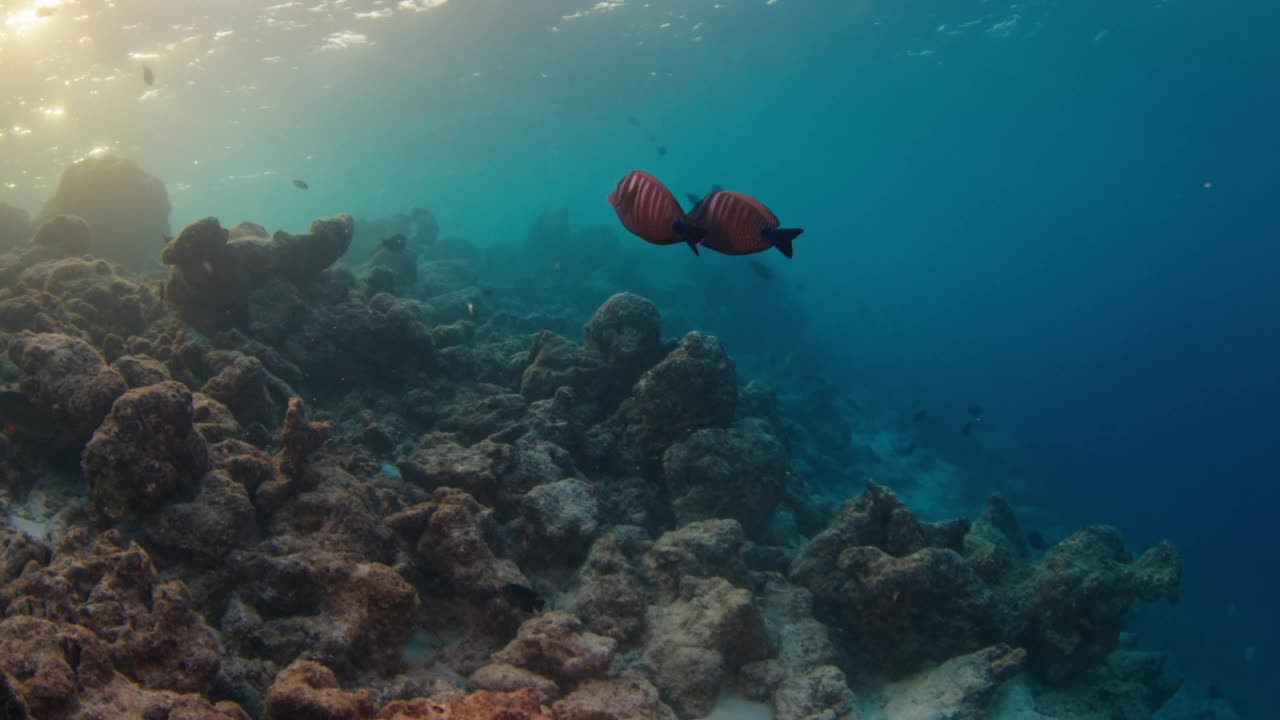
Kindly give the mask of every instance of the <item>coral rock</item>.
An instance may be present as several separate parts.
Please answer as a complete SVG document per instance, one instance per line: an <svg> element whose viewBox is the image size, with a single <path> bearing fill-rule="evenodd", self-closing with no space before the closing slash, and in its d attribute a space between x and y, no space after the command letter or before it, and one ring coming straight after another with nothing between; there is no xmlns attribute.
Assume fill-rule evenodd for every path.
<svg viewBox="0 0 1280 720"><path fill-rule="evenodd" d="M681 524L708 518L734 518L741 522L748 536L757 538L763 535L782 494L783 484L789 472L788 458L783 444L764 420L747 419L738 422L730 429L714 428L700 430L668 448L663 457L664 476L677 522Z"/></svg>
<svg viewBox="0 0 1280 720"><path fill-rule="evenodd" d="M886 716L898 720L930 720L941 717L957 720L986 720L992 696L1003 682L1023 670L1026 664L1026 651L999 644L948 660L939 666L908 680L890 685L883 690Z"/></svg>
<svg viewBox="0 0 1280 720"><path fill-rule="evenodd" d="M140 270L151 265L162 247L169 228L170 205L166 189L162 181L144 171L129 160L108 154L84 159L68 166L61 176L56 192L46 203L40 217L47 218L57 213L72 213L84 218L93 229L95 253Z"/></svg>
<svg viewBox="0 0 1280 720"><path fill-rule="evenodd" d="M661 702L658 690L646 679L636 673L627 673L618 678L590 680L583 683L567 696L553 705L556 720L676 720L675 712Z"/></svg>
<svg viewBox="0 0 1280 720"><path fill-rule="evenodd" d="M372 717L374 713L374 703L367 691L349 692L342 690L334 673L321 664L306 660L297 660L279 673L272 684L267 697L267 710L272 720L359 720Z"/></svg>
<svg viewBox="0 0 1280 720"><path fill-rule="evenodd" d="M305 407L301 398L292 396L289 401L282 433L283 448L279 457L280 472L295 478L307 457L322 446L332 435L335 429L331 422L311 422L307 420Z"/></svg>
<svg viewBox="0 0 1280 720"><path fill-rule="evenodd" d="M108 517L117 520L139 517L175 500L188 500L195 495L197 483L208 467L208 452L206 442L195 430L192 394L178 382L169 381L128 391L116 401L109 416L86 446L82 459L82 468L96 507Z"/></svg>
<svg viewBox="0 0 1280 720"><path fill-rule="evenodd" d="M112 403L128 389L124 379L106 365L101 355L83 340L58 334L23 332L11 338L8 349L9 357L20 371L19 389L30 402L57 422L61 429L60 435L70 444L79 444L89 437L111 409Z"/></svg>
<svg viewBox="0 0 1280 720"><path fill-rule="evenodd" d="M57 214L39 224L32 241L34 246L62 257L82 255L90 251L91 244L91 234L90 225L83 218L69 214Z"/></svg>
<svg viewBox="0 0 1280 720"><path fill-rule="evenodd" d="M577 618L562 612L549 612L527 620L521 625L516 638L493 656L496 661L535 672L564 684L600 675L608 668L616 648L615 640L588 632Z"/></svg>
<svg viewBox="0 0 1280 720"><path fill-rule="evenodd" d="M50 565L28 572L0 589L0 614L10 617L32 616L60 623L77 623L94 634L95 647L101 647L108 663L145 688L197 693L206 689L218 668L221 652L212 631L192 609L190 593L181 582L161 583L147 554L136 543L125 547L116 531L108 531L91 544L87 532L75 529L61 540Z"/></svg>
<svg viewBox="0 0 1280 720"><path fill-rule="evenodd" d="M685 437L696 430L707 427L727 427L734 419L737 396L737 384L734 364L716 338L695 332L689 334L660 362L641 376L634 387L636 409L646 437L659 441L667 441Z"/></svg>
<svg viewBox="0 0 1280 720"><path fill-rule="evenodd" d="M497 545L497 527L491 510L480 505L474 498L455 488L439 488L433 495L432 501L419 504L388 517L386 522L398 535L409 543L415 563L430 575L447 579L455 592L475 602L487 602L496 596L500 588L508 582L528 586L528 581L511 560L499 559L493 550Z"/></svg>
<svg viewBox="0 0 1280 720"><path fill-rule="evenodd" d="M661 339L661 319L657 307L648 299L629 293L617 293L598 308L584 330L584 342L586 350L600 354L611 368L630 378L625 382L629 386L644 371L660 360L666 350Z"/></svg>

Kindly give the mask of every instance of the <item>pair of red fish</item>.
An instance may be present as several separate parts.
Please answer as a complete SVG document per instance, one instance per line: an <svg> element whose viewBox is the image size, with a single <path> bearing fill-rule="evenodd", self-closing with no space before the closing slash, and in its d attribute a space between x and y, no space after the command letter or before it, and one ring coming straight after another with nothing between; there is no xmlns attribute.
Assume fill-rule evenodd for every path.
<svg viewBox="0 0 1280 720"><path fill-rule="evenodd" d="M776 248L788 258L792 257L792 241L804 231L797 228L781 228L779 219L758 200L741 193L717 189L697 201L687 214L670 190L652 175L640 170L633 170L622 179L608 198L623 225L632 233L653 244L666 245L684 242L697 254L699 245L730 255L745 255Z"/></svg>

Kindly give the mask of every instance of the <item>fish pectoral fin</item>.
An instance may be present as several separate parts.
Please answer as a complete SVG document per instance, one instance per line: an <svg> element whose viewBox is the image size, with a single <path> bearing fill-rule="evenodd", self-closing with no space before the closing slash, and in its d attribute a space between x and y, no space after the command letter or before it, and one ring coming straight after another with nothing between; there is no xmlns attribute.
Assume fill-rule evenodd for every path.
<svg viewBox="0 0 1280 720"><path fill-rule="evenodd" d="M803 229L797 228L775 228L764 233L764 239L771 243L787 258L791 258L793 254L792 242L798 236L803 233Z"/></svg>

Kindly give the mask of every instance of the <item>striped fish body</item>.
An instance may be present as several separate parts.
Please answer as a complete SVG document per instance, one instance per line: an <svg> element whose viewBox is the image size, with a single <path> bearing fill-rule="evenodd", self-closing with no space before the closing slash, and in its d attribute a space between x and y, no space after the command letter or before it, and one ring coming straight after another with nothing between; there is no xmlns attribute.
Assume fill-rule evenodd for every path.
<svg viewBox="0 0 1280 720"><path fill-rule="evenodd" d="M633 170L623 177L608 198L620 221L627 230L650 243L664 245L686 242L679 229L684 224L685 214L678 201L669 189L653 176L643 171Z"/></svg>
<svg viewBox="0 0 1280 720"><path fill-rule="evenodd" d="M780 228L780 222L776 215L756 199L738 192L717 190L701 200L690 213L687 220L689 224L706 230L707 234L701 241L700 245L728 255L744 255L757 253L776 247L787 257L791 257L791 242L802 230Z"/></svg>

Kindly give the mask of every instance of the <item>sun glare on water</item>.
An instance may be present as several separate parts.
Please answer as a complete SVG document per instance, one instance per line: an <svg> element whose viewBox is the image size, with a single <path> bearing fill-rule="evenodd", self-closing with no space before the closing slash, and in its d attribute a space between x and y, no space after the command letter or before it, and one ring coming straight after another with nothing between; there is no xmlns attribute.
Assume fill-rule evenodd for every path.
<svg viewBox="0 0 1280 720"><path fill-rule="evenodd" d="M31 30L53 17L59 7L64 4L62 0L38 0L29 7L6 13L4 19L4 29L16 37L20 37L26 34Z"/></svg>

